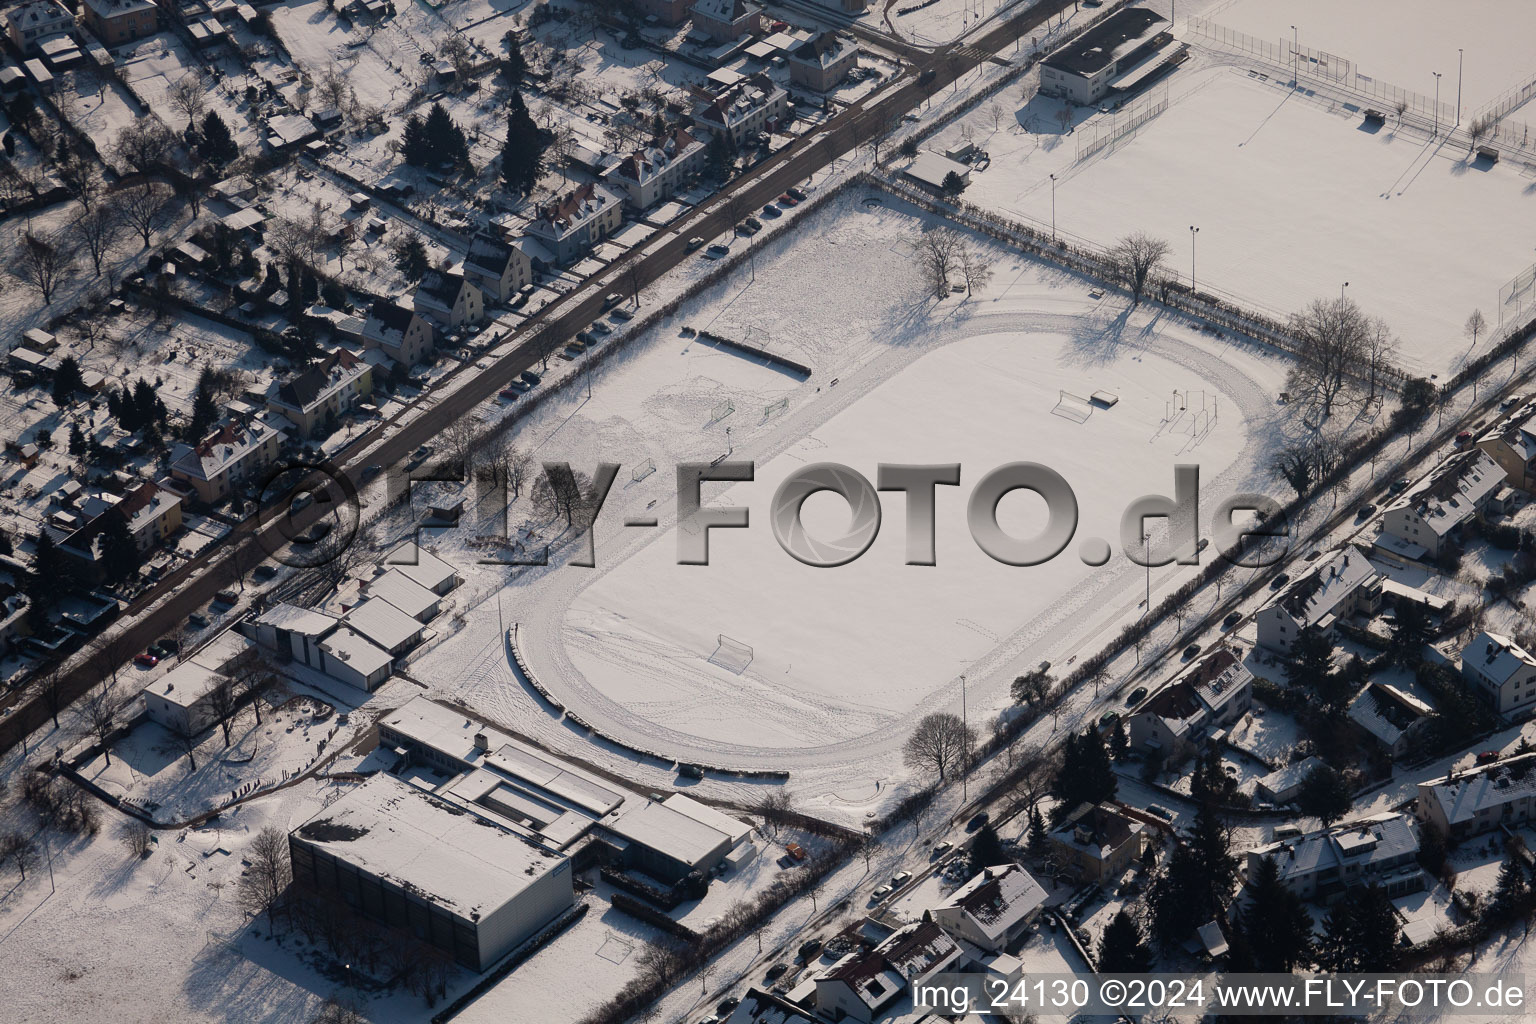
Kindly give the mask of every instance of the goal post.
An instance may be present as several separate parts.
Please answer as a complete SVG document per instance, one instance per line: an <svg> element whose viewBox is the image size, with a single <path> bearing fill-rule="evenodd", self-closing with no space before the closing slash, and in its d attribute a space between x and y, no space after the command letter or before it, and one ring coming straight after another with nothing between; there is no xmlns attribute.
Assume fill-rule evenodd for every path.
<svg viewBox="0 0 1536 1024"><path fill-rule="evenodd" d="M717 634L717 647L710 657L708 661L736 674L743 672L755 657L752 646L723 634Z"/></svg>
<svg viewBox="0 0 1536 1024"><path fill-rule="evenodd" d="M786 396L775 401L765 405L763 416L764 420L770 419L775 416L787 410L788 402L788 397Z"/></svg>
<svg viewBox="0 0 1536 1024"><path fill-rule="evenodd" d="M635 467L632 473L632 482L639 482L645 479L656 471L656 466L653 459L646 459L644 462Z"/></svg>
<svg viewBox="0 0 1536 1024"><path fill-rule="evenodd" d="M719 403L713 408L709 422L711 424L718 423L735 412L734 401L728 398Z"/></svg>

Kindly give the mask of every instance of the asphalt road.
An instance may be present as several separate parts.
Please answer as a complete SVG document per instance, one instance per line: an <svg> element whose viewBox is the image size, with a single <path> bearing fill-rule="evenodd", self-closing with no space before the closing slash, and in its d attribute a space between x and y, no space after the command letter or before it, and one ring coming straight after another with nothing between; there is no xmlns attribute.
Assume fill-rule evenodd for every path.
<svg viewBox="0 0 1536 1024"><path fill-rule="evenodd" d="M906 114L1069 5L1074 0L1043 0L1017 17L1003 21L978 38L921 55L898 82L844 109L824 124L748 170L657 238L620 257L597 277L610 284L597 288L590 281L531 316L513 337L519 344L483 370L468 362L443 380L459 383L457 389L373 448L392 423L376 425L349 446L356 455L331 468L357 485L367 465L400 467L419 446L430 443L449 425L506 387L514 378L560 348L604 312L604 294L615 291L625 295L651 284L689 257L687 238L712 238L732 231L739 221L874 136L887 133ZM131 604L123 616L131 617L160 602L107 644L98 638L86 645L85 655L58 680L65 705L77 699L110 672L107 662L122 662L161 637L176 631L189 615L211 601L219 590L237 585L236 580L286 542L280 529L303 529L325 513L317 504L285 523L283 517L248 517L208 552L183 564ZM19 692L8 698L12 712L0 722L0 753L48 720L50 709L39 696Z"/></svg>

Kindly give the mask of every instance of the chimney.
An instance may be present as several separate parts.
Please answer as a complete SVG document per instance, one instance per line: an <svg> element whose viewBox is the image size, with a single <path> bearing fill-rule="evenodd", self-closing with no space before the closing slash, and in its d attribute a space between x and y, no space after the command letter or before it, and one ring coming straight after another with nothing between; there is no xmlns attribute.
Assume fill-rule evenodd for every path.
<svg viewBox="0 0 1536 1024"><path fill-rule="evenodd" d="M474 737L474 741L475 749L482 752L488 751L488 738L484 732L477 732Z"/></svg>

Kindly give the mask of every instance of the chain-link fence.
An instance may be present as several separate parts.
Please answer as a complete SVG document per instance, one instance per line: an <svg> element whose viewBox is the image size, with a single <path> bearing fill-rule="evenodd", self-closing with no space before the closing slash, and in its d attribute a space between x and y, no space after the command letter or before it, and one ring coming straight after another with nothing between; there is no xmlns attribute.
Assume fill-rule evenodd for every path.
<svg viewBox="0 0 1536 1024"><path fill-rule="evenodd" d="M1144 96L1130 108L1100 115L1077 129L1077 160L1083 160L1101 151L1118 140L1132 133L1168 108L1170 101L1169 84L1165 82L1160 86Z"/></svg>

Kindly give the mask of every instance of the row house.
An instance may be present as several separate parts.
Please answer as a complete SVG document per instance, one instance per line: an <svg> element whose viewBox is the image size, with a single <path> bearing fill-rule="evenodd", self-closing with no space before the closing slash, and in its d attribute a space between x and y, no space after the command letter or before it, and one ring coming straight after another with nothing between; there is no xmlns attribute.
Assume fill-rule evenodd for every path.
<svg viewBox="0 0 1536 1024"><path fill-rule="evenodd" d="M774 130L788 108L788 93L765 74L759 73L737 82L716 93L696 91L697 101L692 112L695 125L703 131L728 138L734 146L740 147L761 132Z"/></svg>
<svg viewBox="0 0 1536 1024"><path fill-rule="evenodd" d="M1536 753L1514 756L1418 784L1415 809L1420 820L1440 830L1443 835L1460 840L1500 827L1516 828L1530 821L1536 802Z"/></svg>
<svg viewBox="0 0 1536 1024"><path fill-rule="evenodd" d="M484 298L478 287L470 281L462 271L428 272L418 284L413 297L415 310L445 327L452 328L480 322L484 316Z"/></svg>
<svg viewBox="0 0 1536 1024"><path fill-rule="evenodd" d="M557 201L541 208L525 229L525 234L540 244L557 265L567 265L586 255L596 244L617 230L622 222L623 201L619 195L603 185L588 183L568 193Z"/></svg>
<svg viewBox="0 0 1536 1024"><path fill-rule="evenodd" d="M674 195L687 180L702 170L707 156L706 146L684 128L677 128L668 136L656 139L623 159L606 172L606 183L616 191L623 193L633 208L643 210Z"/></svg>
<svg viewBox="0 0 1536 1024"><path fill-rule="evenodd" d="M184 481L194 489L200 499L210 504L217 504L227 499L244 483L255 480L259 474L275 463L285 435L278 429L258 417L247 421L225 424L195 446L180 446L182 450L173 459L171 470L173 478Z"/></svg>
<svg viewBox="0 0 1536 1024"><path fill-rule="evenodd" d="M303 437L312 437L355 407L372 392L372 365L348 350L337 349L320 363L310 367L277 387L267 399L267 409L291 421Z"/></svg>
<svg viewBox="0 0 1536 1024"><path fill-rule="evenodd" d="M1264 860L1274 860L1281 883L1299 898L1323 904L1331 903L1357 887L1377 885L1393 898L1424 890L1427 878L1416 862L1419 846L1417 822L1408 814L1387 814L1271 843L1245 852L1245 871L1249 879Z"/></svg>
<svg viewBox="0 0 1536 1024"><path fill-rule="evenodd" d="M499 303L507 303L523 288L532 283L532 266L529 256L516 246L496 239L480 236L473 241L462 266L462 274L486 296Z"/></svg>
<svg viewBox="0 0 1536 1024"><path fill-rule="evenodd" d="M402 365L408 367L420 362L433 347L435 340L434 330L430 322L415 311L390 301L378 300L371 308L363 328L363 341L366 346L378 350Z"/></svg>
<svg viewBox="0 0 1536 1024"><path fill-rule="evenodd" d="M1488 455L1503 469L1509 485L1527 493L1536 493L1536 406L1522 406L1512 417L1477 440L1476 447Z"/></svg>

